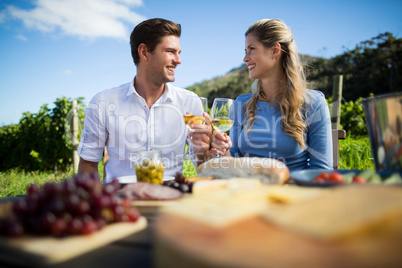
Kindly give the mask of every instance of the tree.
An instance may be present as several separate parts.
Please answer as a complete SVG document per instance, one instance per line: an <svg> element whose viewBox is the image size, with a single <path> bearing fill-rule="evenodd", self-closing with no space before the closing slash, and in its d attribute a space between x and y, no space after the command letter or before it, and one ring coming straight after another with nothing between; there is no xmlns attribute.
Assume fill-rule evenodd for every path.
<svg viewBox="0 0 402 268"><path fill-rule="evenodd" d="M321 90L329 98L332 91L332 76L338 74L343 74L343 97L346 101L355 100L361 97L366 98L372 93L375 95L390 92L402 91L402 38L397 39L390 33L386 32L366 41L362 42L353 49L335 57L329 60L319 58L311 64L315 69L308 78L317 86L316 89Z"/></svg>
<svg viewBox="0 0 402 268"><path fill-rule="evenodd" d="M18 162L18 158L15 157L16 155L12 153L14 151L18 144L18 137L20 129L19 125L15 124L16 125L11 125L0 128L0 170L4 170L8 169L8 167L12 166L17 160Z"/></svg>
<svg viewBox="0 0 402 268"><path fill-rule="evenodd" d="M23 113L22 117L18 125L1 128L0 135L2 142L0 145L0 159L12 159L9 161L1 162L0 170L3 170L18 167L25 170L53 170L57 175L58 169L65 170L71 166L72 160L72 143L71 139L68 119L68 115L72 109L71 100L64 97L56 99L54 103L54 108L49 109L47 104L42 105L38 113L34 114L27 112ZM78 98L79 112L79 116L82 122L84 117L83 104L83 98Z"/></svg>

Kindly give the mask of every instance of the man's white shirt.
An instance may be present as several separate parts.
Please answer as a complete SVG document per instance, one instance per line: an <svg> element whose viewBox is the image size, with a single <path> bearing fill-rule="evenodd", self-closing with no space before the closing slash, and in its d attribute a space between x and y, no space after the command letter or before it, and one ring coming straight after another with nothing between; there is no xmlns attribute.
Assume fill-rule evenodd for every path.
<svg viewBox="0 0 402 268"><path fill-rule="evenodd" d="M161 151L165 168L164 175L174 176L177 172L181 172L183 164L182 158L177 156L183 155L186 141L187 129L184 123L183 116L188 111L194 114L202 114L202 107L201 102L196 94L190 91L176 87L171 84L166 84L165 91L150 109L143 98L138 94L133 85L134 80L129 83L100 92L94 96L85 111L85 120L78 152L79 156L88 161L95 162L101 162L104 149L107 145L109 160L105 168L107 176L105 182L117 177L135 175L134 165L136 158L136 152L141 151L157 150Z"/></svg>

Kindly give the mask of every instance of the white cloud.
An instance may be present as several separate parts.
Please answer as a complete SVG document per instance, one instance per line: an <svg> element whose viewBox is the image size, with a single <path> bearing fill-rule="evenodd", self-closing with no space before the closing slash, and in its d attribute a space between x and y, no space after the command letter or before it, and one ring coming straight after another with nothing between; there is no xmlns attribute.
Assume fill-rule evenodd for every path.
<svg viewBox="0 0 402 268"><path fill-rule="evenodd" d="M20 34L19 34L14 37L23 41L28 41L28 38Z"/></svg>
<svg viewBox="0 0 402 268"><path fill-rule="evenodd" d="M72 73L72 71L70 70L64 70L62 73L67 76L71 75Z"/></svg>
<svg viewBox="0 0 402 268"><path fill-rule="evenodd" d="M3 11L1 11L0 14L0 23L3 23L5 21L6 17L6 13Z"/></svg>
<svg viewBox="0 0 402 268"><path fill-rule="evenodd" d="M132 7L142 6L142 0L61 0L57 1L51 0L37 0L35 9L25 10L12 5L7 7L7 12L11 17L22 20L25 26L29 28L45 32L52 32L56 30L61 30L64 34L86 38L106 37L127 39L133 26L147 18L131 10Z"/></svg>

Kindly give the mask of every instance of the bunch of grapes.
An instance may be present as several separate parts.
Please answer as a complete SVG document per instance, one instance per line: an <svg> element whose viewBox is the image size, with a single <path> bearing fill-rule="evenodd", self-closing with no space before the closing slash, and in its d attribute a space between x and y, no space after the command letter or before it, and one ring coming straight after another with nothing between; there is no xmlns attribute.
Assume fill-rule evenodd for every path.
<svg viewBox="0 0 402 268"><path fill-rule="evenodd" d="M192 191L192 189L193 183L189 182L186 182L185 179L184 175L181 173L177 172L174 180L167 181L163 182L163 185L171 187L175 189L179 190L184 193L191 193Z"/></svg>
<svg viewBox="0 0 402 268"><path fill-rule="evenodd" d="M121 188L119 183L116 179L107 184L102 184L97 177L90 175L77 175L62 182L56 183L47 182L42 187L32 184L28 187L26 196L17 200L12 203L12 209L8 216L0 220L0 234L8 236L20 236L26 234L61 236L81 234L89 234L101 229L107 224L115 222L135 222L140 216L139 212L134 208L129 206L129 203L119 199L114 194Z"/></svg>

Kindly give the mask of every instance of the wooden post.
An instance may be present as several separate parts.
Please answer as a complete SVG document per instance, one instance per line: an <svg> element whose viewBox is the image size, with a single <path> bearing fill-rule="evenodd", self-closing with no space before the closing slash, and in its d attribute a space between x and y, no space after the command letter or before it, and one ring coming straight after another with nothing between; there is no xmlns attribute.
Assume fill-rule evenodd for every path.
<svg viewBox="0 0 402 268"><path fill-rule="evenodd" d="M79 162L78 149L79 144L78 135L78 124L79 120L78 117L77 104L77 100L74 99L72 102L72 110L73 114L72 123L72 131L73 151L73 168L75 175L78 171L78 166Z"/></svg>
<svg viewBox="0 0 402 268"><path fill-rule="evenodd" d="M341 75L334 75L333 78L333 82L332 103L332 116L331 120L332 124L332 129L339 129L340 123L340 114L341 104L342 94L343 76Z"/></svg>

